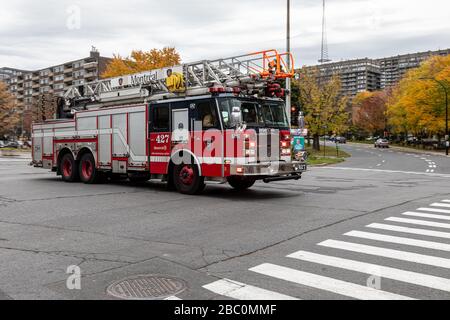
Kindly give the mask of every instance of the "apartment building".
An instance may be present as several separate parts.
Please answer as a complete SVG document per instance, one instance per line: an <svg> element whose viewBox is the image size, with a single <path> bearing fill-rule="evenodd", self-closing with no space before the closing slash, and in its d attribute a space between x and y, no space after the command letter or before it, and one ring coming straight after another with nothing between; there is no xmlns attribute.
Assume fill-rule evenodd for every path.
<svg viewBox="0 0 450 320"><path fill-rule="evenodd" d="M343 95L354 96L359 92L368 91L374 91L380 89L381 74L380 67L371 59L366 58L364 59L350 60L341 62L324 64L317 66L319 73L319 81L329 81L333 75L337 75L340 77L342 85L341 91Z"/></svg>
<svg viewBox="0 0 450 320"><path fill-rule="evenodd" d="M4 68L0 69L0 79L8 84L9 89L16 97L18 104L26 110L30 109L38 96L42 94L53 94L59 96L63 94L68 87L75 85L79 85L98 80L101 74L103 73L110 58L102 57L98 51L93 48L88 57L48 67L40 70L32 71L19 70L8 68Z"/></svg>
<svg viewBox="0 0 450 320"><path fill-rule="evenodd" d="M432 56L439 55L450 55L450 49L444 50L432 51L401 55L391 57L376 59L370 59L368 58L328 63L310 67L319 69L319 82L330 79L332 75L339 75L342 83L342 94L352 97L358 93L364 91L374 91L383 89L395 85L409 69L419 67L422 62Z"/></svg>
<svg viewBox="0 0 450 320"><path fill-rule="evenodd" d="M380 66L381 72L381 89L391 86L395 85L403 76L409 69L419 67L422 62L432 56L439 55L444 56L450 54L450 49L444 49L446 50L431 51L408 54L395 56L386 58L376 59L375 63Z"/></svg>

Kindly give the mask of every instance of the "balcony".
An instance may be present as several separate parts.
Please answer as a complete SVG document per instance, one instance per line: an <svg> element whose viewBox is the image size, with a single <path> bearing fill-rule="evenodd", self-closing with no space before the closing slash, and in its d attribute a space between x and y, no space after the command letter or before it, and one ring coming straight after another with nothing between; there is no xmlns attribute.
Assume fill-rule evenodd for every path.
<svg viewBox="0 0 450 320"><path fill-rule="evenodd" d="M85 63L84 66L85 69L90 69L97 68L98 64L98 62L96 61L93 62Z"/></svg>

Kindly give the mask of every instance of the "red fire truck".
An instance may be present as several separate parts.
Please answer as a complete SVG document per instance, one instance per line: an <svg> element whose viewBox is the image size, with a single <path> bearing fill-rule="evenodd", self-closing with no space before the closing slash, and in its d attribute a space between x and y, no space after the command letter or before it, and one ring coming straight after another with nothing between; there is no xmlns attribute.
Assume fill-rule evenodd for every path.
<svg viewBox="0 0 450 320"><path fill-rule="evenodd" d="M250 188L258 179L267 182L302 178L301 174L307 169L303 152L292 155L290 127L283 100L284 90L278 82L294 75L294 62L291 54L279 54L276 49L223 59L208 60L103 80L69 88L59 100L54 120L47 120L33 124L32 145L32 165L55 171L66 182L80 181L90 184L117 178L127 178L135 183L158 178L182 193L196 194L202 191L206 183L228 183L234 188L240 190Z"/></svg>

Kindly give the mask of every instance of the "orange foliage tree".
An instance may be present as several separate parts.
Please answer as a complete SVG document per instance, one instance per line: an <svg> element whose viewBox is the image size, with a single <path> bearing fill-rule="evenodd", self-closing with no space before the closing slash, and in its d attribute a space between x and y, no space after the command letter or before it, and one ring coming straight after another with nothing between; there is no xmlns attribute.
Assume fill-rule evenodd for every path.
<svg viewBox="0 0 450 320"><path fill-rule="evenodd" d="M5 83L0 80L0 136L6 136L15 135L18 126L20 122L22 110L17 109L17 107L14 96L9 92Z"/></svg>
<svg viewBox="0 0 450 320"><path fill-rule="evenodd" d="M386 113L387 109L388 93L384 91L370 92L367 91L356 94L358 95L352 100L352 121L354 126L360 131L374 136L383 132L386 126Z"/></svg>
<svg viewBox="0 0 450 320"><path fill-rule="evenodd" d="M436 56L431 58L426 61L418 68L408 71L405 76L394 89L392 96L388 102L388 116L390 125L394 132L406 134L411 133L415 135L426 136L430 137L434 135L443 136L445 129L445 96L443 90L435 81L429 80L433 78L441 81L447 84L447 87L450 91L450 55L446 56Z"/></svg>
<svg viewBox="0 0 450 320"><path fill-rule="evenodd" d="M101 76L105 78L120 76L130 74L177 65L181 62L180 54L172 47L166 47L162 49L151 49L150 51L146 52L139 50L133 50L130 57L124 58L117 54L108 64L105 71Z"/></svg>

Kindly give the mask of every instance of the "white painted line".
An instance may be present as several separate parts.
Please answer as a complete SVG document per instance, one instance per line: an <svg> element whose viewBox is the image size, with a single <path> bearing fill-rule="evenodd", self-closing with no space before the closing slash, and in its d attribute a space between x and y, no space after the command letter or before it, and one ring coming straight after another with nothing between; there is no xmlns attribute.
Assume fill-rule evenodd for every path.
<svg viewBox="0 0 450 320"><path fill-rule="evenodd" d="M450 210L434 208L419 208L416 210L425 211L431 212L446 213L450 213Z"/></svg>
<svg viewBox="0 0 450 320"><path fill-rule="evenodd" d="M427 169L426 172L429 173L430 171L430 169Z"/></svg>
<svg viewBox="0 0 450 320"><path fill-rule="evenodd" d="M373 223L368 225L365 227L372 228L386 230L406 233L422 235L434 237L450 239L450 233L425 229L413 228L390 225L377 223Z"/></svg>
<svg viewBox="0 0 450 320"><path fill-rule="evenodd" d="M441 200L441 202L445 202L450 203L450 200Z"/></svg>
<svg viewBox="0 0 450 320"><path fill-rule="evenodd" d="M164 299L165 300L183 300L175 296L171 296Z"/></svg>
<svg viewBox="0 0 450 320"><path fill-rule="evenodd" d="M227 279L222 279L203 286L206 289L220 295L240 300L299 300L299 299L289 296L275 292L263 289L242 283Z"/></svg>
<svg viewBox="0 0 450 320"><path fill-rule="evenodd" d="M354 237L373 240L404 245L412 246L431 249L445 251L450 252L450 244L435 242L421 240L402 237L391 236L387 235L358 231L352 231L344 234L344 235Z"/></svg>
<svg viewBox="0 0 450 320"><path fill-rule="evenodd" d="M419 175L423 175L433 177L437 177L450 178L450 174L428 173L423 172L403 171L395 170L373 169L361 168L339 167L316 167L312 170L334 170L355 171L363 171L367 172L384 173L397 173L404 174Z"/></svg>
<svg viewBox="0 0 450 320"><path fill-rule="evenodd" d="M391 218L384 219L388 221L393 221L397 222L414 224L419 225L434 227L450 229L450 224L434 222L430 221L413 219L401 218L393 217L389 217Z"/></svg>
<svg viewBox="0 0 450 320"><path fill-rule="evenodd" d="M382 165L380 164L375 165L378 167Z"/></svg>
<svg viewBox="0 0 450 320"><path fill-rule="evenodd" d="M385 163L386 161L387 160L382 160L382 163Z"/></svg>
<svg viewBox="0 0 450 320"><path fill-rule="evenodd" d="M450 269L450 259L443 258L403 251L384 248L380 247L364 245L360 244L341 241L333 240L327 240L317 244L326 247L361 253L371 255L384 257L399 260L417 263L439 267Z"/></svg>
<svg viewBox="0 0 450 320"><path fill-rule="evenodd" d="M329 256L303 251L299 251L288 256L288 257L300 260L334 267L377 276L417 285L445 291L450 291L450 279L403 270L389 267L352 260Z"/></svg>
<svg viewBox="0 0 450 320"><path fill-rule="evenodd" d="M430 205L432 206L441 207L445 207L450 208L450 203L434 203Z"/></svg>
<svg viewBox="0 0 450 320"><path fill-rule="evenodd" d="M408 212L410 211L402 213L402 215L412 216L419 217L435 219L448 220L450 220L450 216L439 215L435 214L431 214L415 212Z"/></svg>
<svg viewBox="0 0 450 320"><path fill-rule="evenodd" d="M379 290L373 288L352 283L328 277L318 275L272 264L265 263L248 270L268 276L288 281L302 285L315 288L358 299L367 300L394 300L410 300L411 298Z"/></svg>

